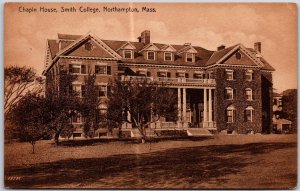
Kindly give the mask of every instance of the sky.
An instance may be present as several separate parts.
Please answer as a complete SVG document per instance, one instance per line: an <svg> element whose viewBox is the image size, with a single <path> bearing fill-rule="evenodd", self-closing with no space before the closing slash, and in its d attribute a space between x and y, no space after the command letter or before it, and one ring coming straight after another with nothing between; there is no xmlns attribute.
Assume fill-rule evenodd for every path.
<svg viewBox="0 0 300 191"><path fill-rule="evenodd" d="M276 70L273 74L273 84L278 93L286 89L297 88L297 4L285 3L189 3L67 3L9 3L5 5L4 52L5 65L29 66L34 68L40 76L44 68L45 52L47 39L57 39L57 33L68 34L77 34L81 35L91 32L102 39L136 41L142 30L151 30L151 42L178 44L190 43L211 50L216 50L218 46L223 45L227 47L240 43L248 47L253 47L254 42L262 42L262 55ZM106 13L101 11L104 6L122 8L135 7L140 9L145 6L149 8L155 8L156 12L122 13ZM55 13L31 12L19 12L20 7L41 9L40 7L55 8L59 11ZM101 13L82 12L78 11L80 6L100 9ZM74 7L78 12L60 12L61 7Z"/></svg>

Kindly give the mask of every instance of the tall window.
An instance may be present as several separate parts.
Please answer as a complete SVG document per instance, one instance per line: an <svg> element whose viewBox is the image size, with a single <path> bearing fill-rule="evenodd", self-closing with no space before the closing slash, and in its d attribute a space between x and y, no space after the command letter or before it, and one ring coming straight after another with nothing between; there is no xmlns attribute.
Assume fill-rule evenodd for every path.
<svg viewBox="0 0 300 191"><path fill-rule="evenodd" d="M164 55L164 60L167 61L172 61L173 60L172 57L172 53L170 52L165 52Z"/></svg>
<svg viewBox="0 0 300 191"><path fill-rule="evenodd" d="M244 113L245 111L244 116L245 114L244 118L245 116L245 122L252 122L253 120L254 110L252 106L248 106L245 110Z"/></svg>
<svg viewBox="0 0 300 191"><path fill-rule="evenodd" d="M247 81L252 81L253 79L253 71L251 70L247 70L245 73L245 77Z"/></svg>
<svg viewBox="0 0 300 191"><path fill-rule="evenodd" d="M82 64L83 65L77 64L69 64L69 73L74 74L86 74L86 65Z"/></svg>
<svg viewBox="0 0 300 191"><path fill-rule="evenodd" d="M232 70L226 70L226 79L229 80L233 80L234 78L234 71Z"/></svg>
<svg viewBox="0 0 300 191"><path fill-rule="evenodd" d="M111 75L111 66L101 65L95 65L95 73L98 74L104 74Z"/></svg>
<svg viewBox="0 0 300 191"><path fill-rule="evenodd" d="M227 107L226 110L226 122L229 123L233 123L235 120L235 109L233 105L231 105Z"/></svg>
<svg viewBox="0 0 300 191"><path fill-rule="evenodd" d="M194 73L193 77L197 79L203 79L203 74L201 73Z"/></svg>
<svg viewBox="0 0 300 191"><path fill-rule="evenodd" d="M234 97L234 90L232 88L228 87L226 87L225 90L225 99L230 100L232 100Z"/></svg>
<svg viewBox="0 0 300 191"><path fill-rule="evenodd" d="M147 54L147 60L155 60L155 52L151 51L148 51Z"/></svg>
<svg viewBox="0 0 300 191"><path fill-rule="evenodd" d="M69 88L69 95L75 96L79 96L80 98L81 90L81 85L79 84L72 84Z"/></svg>
<svg viewBox="0 0 300 191"><path fill-rule="evenodd" d="M246 88L245 91L247 101L248 100L253 100L253 92L251 88Z"/></svg>
<svg viewBox="0 0 300 191"><path fill-rule="evenodd" d="M194 62L194 55L191 53L186 53L186 62Z"/></svg>
<svg viewBox="0 0 300 191"><path fill-rule="evenodd" d="M170 78L171 77L171 73L169 72L158 72L157 75L159 77L166 77Z"/></svg>
<svg viewBox="0 0 300 191"><path fill-rule="evenodd" d="M99 85L101 86L96 86L97 91L98 93L98 97L107 97L107 86L105 85Z"/></svg>
<svg viewBox="0 0 300 191"><path fill-rule="evenodd" d="M124 50L123 54L124 52L124 58L127 59L132 59L133 58L132 54L133 56L132 51L133 50Z"/></svg>
<svg viewBox="0 0 300 191"><path fill-rule="evenodd" d="M80 113L77 113L76 111L75 115L72 116L72 123L81 123L82 121Z"/></svg>

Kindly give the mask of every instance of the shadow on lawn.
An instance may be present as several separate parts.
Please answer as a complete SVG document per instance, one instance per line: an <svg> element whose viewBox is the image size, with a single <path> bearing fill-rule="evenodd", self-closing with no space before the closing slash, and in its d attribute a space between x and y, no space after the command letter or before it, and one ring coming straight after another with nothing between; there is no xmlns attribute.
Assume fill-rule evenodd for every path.
<svg viewBox="0 0 300 191"><path fill-rule="evenodd" d="M253 143L241 145L218 145L191 147L176 149L172 149L144 154L134 154L118 155L102 158L69 159L48 163L44 163L29 167L11 167L9 172L4 172L12 176L19 176L24 177L18 181L5 181L5 186L12 188L33 188L59 186L66 186L68 183L74 187L88 187L90 183L99 184L98 188L180 188L180 184L184 183L188 185L214 182L214 185L223 183L227 181L224 176L231 174L237 174L244 168L250 165L256 165L248 160L257 155L270 152L275 150L296 147L296 143ZM165 187L166 183L173 186Z"/></svg>

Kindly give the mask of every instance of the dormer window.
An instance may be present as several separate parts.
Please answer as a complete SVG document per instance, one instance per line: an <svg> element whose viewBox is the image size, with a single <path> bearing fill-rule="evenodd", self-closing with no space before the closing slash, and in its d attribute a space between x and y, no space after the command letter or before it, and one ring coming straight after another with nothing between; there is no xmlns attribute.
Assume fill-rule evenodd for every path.
<svg viewBox="0 0 300 191"><path fill-rule="evenodd" d="M124 50L123 53L124 55L122 56L126 59L133 59L133 54L132 50Z"/></svg>
<svg viewBox="0 0 300 191"><path fill-rule="evenodd" d="M172 53L170 52L165 52L164 55L164 61L172 61L173 60L172 57Z"/></svg>
<svg viewBox="0 0 300 191"><path fill-rule="evenodd" d="M147 54L147 60L155 60L155 52L153 51L148 51Z"/></svg>
<svg viewBox="0 0 300 191"><path fill-rule="evenodd" d="M190 53L186 53L186 62L194 62L194 54Z"/></svg>

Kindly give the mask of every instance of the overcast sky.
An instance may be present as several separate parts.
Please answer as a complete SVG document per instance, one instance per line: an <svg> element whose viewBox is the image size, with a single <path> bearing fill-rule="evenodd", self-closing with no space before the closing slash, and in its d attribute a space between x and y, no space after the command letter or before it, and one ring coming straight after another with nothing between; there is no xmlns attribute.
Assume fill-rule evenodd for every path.
<svg viewBox="0 0 300 191"><path fill-rule="evenodd" d="M105 4L95 3L91 4L75 3L56 4L50 3L36 4L24 3L6 4L5 11L5 65L26 65L34 67L39 75L43 72L44 64L46 39L56 39L57 33L78 34L85 34L90 31L102 39L135 41L142 31L146 29L151 30L151 42L157 42L175 44L183 44L187 42L211 50L216 50L217 46L222 44L229 46L239 43L243 44L247 47L253 47L254 42L262 41L262 52L264 57L276 70L273 74L274 87L280 92L290 88L297 88L297 8L295 4L268 4L264 3L234 4L173 3L150 3L146 4L118 3ZM102 9L103 6L124 8L131 7L141 7L145 6L156 9L156 13L89 13L79 13L79 6L98 8ZM59 10L61 6L68 7L75 6L77 13L31 13L19 12L19 6L39 9L40 7L55 8Z"/></svg>

